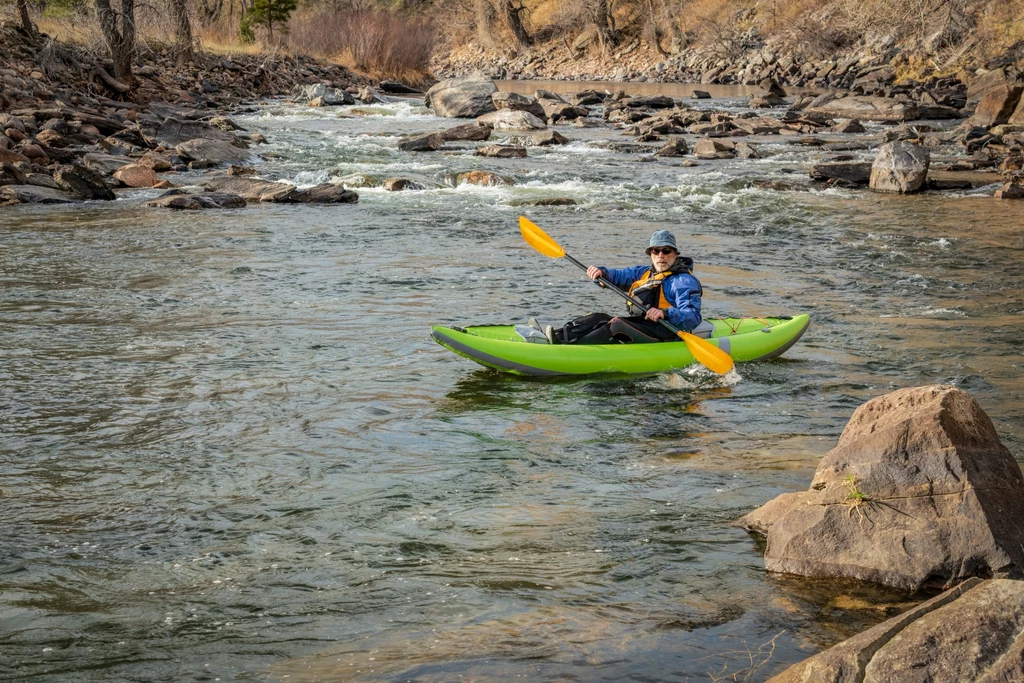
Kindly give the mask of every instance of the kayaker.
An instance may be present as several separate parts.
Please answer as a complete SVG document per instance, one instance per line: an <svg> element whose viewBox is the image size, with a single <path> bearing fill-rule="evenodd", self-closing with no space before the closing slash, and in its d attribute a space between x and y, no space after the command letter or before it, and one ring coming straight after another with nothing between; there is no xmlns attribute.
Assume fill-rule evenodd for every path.
<svg viewBox="0 0 1024 683"><path fill-rule="evenodd" d="M590 266L586 273L594 280L602 276L650 307L646 314L613 317L603 313L597 313L573 320L556 330L549 326L544 329L549 343L608 344L617 342L632 343L644 343L679 340L678 336L656 321L664 317L677 328L689 332L701 323L701 305L702 287L692 272L693 260L679 254L674 235L669 230L659 230L652 235L646 252L652 263L629 268L613 269L600 266ZM626 304L632 312L634 305Z"/></svg>

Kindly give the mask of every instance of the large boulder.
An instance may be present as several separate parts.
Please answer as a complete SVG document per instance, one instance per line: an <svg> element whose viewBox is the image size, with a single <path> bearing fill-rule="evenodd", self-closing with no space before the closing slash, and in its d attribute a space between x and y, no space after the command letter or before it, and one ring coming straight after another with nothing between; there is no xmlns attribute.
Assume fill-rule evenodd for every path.
<svg viewBox="0 0 1024 683"><path fill-rule="evenodd" d="M974 114L969 121L974 126L986 128L1008 123L1021 101L1024 90L1024 83L1007 83L987 92L978 104Z"/></svg>
<svg viewBox="0 0 1024 683"><path fill-rule="evenodd" d="M516 131L543 130L547 128L544 121L528 112L513 110L499 110L477 117L478 124L488 126L497 131Z"/></svg>
<svg viewBox="0 0 1024 683"><path fill-rule="evenodd" d="M491 96L498 90L493 81L477 76L468 76L442 81L431 87L425 95L425 104L439 116L450 118L474 118L496 110Z"/></svg>
<svg viewBox="0 0 1024 683"><path fill-rule="evenodd" d="M823 181L837 180L844 184L859 185L867 185L870 180L872 164L868 162L823 162L812 166L809 173L812 180Z"/></svg>
<svg viewBox="0 0 1024 683"><path fill-rule="evenodd" d="M306 86L296 86L294 92L297 99L315 107L326 106L334 106L355 104L355 99L346 91L320 83Z"/></svg>
<svg viewBox="0 0 1024 683"><path fill-rule="evenodd" d="M726 159L735 157L735 145L730 141L720 140L709 138L701 138L696 141L693 150L693 155L700 159Z"/></svg>
<svg viewBox="0 0 1024 683"><path fill-rule="evenodd" d="M113 177L126 186L133 188L150 188L157 184L159 180L151 167L143 164L130 164L115 171Z"/></svg>
<svg viewBox="0 0 1024 683"><path fill-rule="evenodd" d="M26 174L13 164L7 163L0 163L0 186L9 185L23 185L28 184Z"/></svg>
<svg viewBox="0 0 1024 683"><path fill-rule="evenodd" d="M83 156L81 160L83 165L88 168L103 176L110 176L122 167L132 164L135 160L126 156L97 153L88 153Z"/></svg>
<svg viewBox="0 0 1024 683"><path fill-rule="evenodd" d="M903 141L885 143L880 148L872 165L869 186L875 192L903 194L915 192L923 188L926 182L930 159L929 151L923 146Z"/></svg>
<svg viewBox="0 0 1024 683"><path fill-rule="evenodd" d="M908 681L938 683L994 683L1024 680L1024 582L1004 579L985 581L973 578L946 592L795 665L769 680L769 683L889 683Z"/></svg>
<svg viewBox="0 0 1024 683"><path fill-rule="evenodd" d="M248 150L237 147L226 141L205 139L193 139L177 145L175 151L184 158L199 161L208 161L217 164L242 164L248 162L252 155Z"/></svg>
<svg viewBox="0 0 1024 683"><path fill-rule="evenodd" d="M821 459L809 490L780 496L738 520L746 529L766 535L765 567L769 571L817 577L841 577L873 582L912 592L928 586L949 587L974 576L1005 578L1024 577L1024 475L1010 452L1000 442L990 419L970 395L952 386L937 385L899 390L869 401L857 409L841 435L838 445Z"/></svg>
<svg viewBox="0 0 1024 683"><path fill-rule="evenodd" d="M89 200L114 200L116 197L100 175L94 171L79 164L72 164L59 167L53 177L59 188L77 198Z"/></svg>
<svg viewBox="0 0 1024 683"><path fill-rule="evenodd" d="M405 136L399 139L398 144L398 149L405 151L436 151L445 141L444 133L435 131L434 132L422 133Z"/></svg>
<svg viewBox="0 0 1024 683"><path fill-rule="evenodd" d="M468 123L447 129L441 132L442 137L444 141L483 141L489 139L493 129L490 126L480 125L476 123Z"/></svg>
<svg viewBox="0 0 1024 683"><path fill-rule="evenodd" d="M219 140L230 143L237 143L238 139L234 134L203 122L173 118L167 118L162 120L142 120L139 124L140 131L147 142L153 146L162 145L167 148L172 148L187 141L199 138L210 140Z"/></svg>
<svg viewBox="0 0 1024 683"><path fill-rule="evenodd" d="M820 104L814 103L806 109L807 112L824 115L833 118L840 118L866 120L899 122L918 119L918 110L916 105L913 101L879 97L861 96L852 96L836 99L831 99Z"/></svg>
<svg viewBox="0 0 1024 683"><path fill-rule="evenodd" d="M309 188L296 190L288 195L287 201L298 203L327 203L331 204L344 203L358 203L358 193L347 189L343 186L329 183L324 183Z"/></svg>

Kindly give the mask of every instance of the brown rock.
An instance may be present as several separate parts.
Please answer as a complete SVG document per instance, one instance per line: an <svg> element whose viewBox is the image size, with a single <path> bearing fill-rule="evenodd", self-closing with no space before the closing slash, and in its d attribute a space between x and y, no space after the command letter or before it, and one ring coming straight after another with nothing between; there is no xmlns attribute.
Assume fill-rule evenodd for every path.
<svg viewBox="0 0 1024 683"><path fill-rule="evenodd" d="M807 576L842 577L874 582L913 592L931 584L948 587L973 576L1024 577L1024 475L1010 452L1001 444L989 418L972 397L955 387L937 385L899 390L872 400L858 408L842 433L838 445L821 460L808 492L784 494L739 520L744 527L767 535L766 570Z"/></svg>
<svg viewBox="0 0 1024 683"><path fill-rule="evenodd" d="M126 156L95 153L90 153L82 156L82 164L86 167L102 176L109 176L119 169L133 163L134 160Z"/></svg>
<svg viewBox="0 0 1024 683"><path fill-rule="evenodd" d="M994 192L993 196L997 199L1024 199L1024 186L1012 183L1007 183Z"/></svg>
<svg viewBox="0 0 1024 683"><path fill-rule="evenodd" d="M483 141L489 139L493 129L489 126L480 125L476 123L468 123L445 130L441 134L444 141Z"/></svg>
<svg viewBox="0 0 1024 683"><path fill-rule="evenodd" d="M869 187L875 192L904 194L915 192L923 188L926 182L931 155L925 147L913 143L900 141L887 143L881 146L872 165Z"/></svg>
<svg viewBox="0 0 1024 683"><path fill-rule="evenodd" d="M139 163L148 166L157 172L169 171L172 167L170 160L166 157L156 152L148 152L137 162Z"/></svg>
<svg viewBox="0 0 1024 683"><path fill-rule="evenodd" d="M403 151L435 151L444 143L444 138L442 132L429 132L431 133L416 134L400 138L398 142L398 148Z"/></svg>
<svg viewBox="0 0 1024 683"><path fill-rule="evenodd" d="M23 185L28 184L26 176L22 171L12 164L8 163L0 163L0 186L9 185Z"/></svg>
<svg viewBox="0 0 1024 683"><path fill-rule="evenodd" d="M258 171L254 168L246 166L230 165L225 173L229 176L249 176L258 175Z"/></svg>
<svg viewBox="0 0 1024 683"><path fill-rule="evenodd" d="M544 198L535 200L531 200L523 202L522 205L527 206L566 206L577 205L578 203L575 199L563 197L557 197L553 198Z"/></svg>
<svg viewBox="0 0 1024 683"><path fill-rule="evenodd" d="M514 185L514 180L506 176L500 175L492 172L479 170L460 173L456 176L456 185L467 184L471 184L485 186L510 185Z"/></svg>
<svg viewBox="0 0 1024 683"><path fill-rule="evenodd" d="M1008 83L990 91L982 98L970 120L971 124L978 127L988 128L1009 122L1021 100L1021 96L1024 91L1024 84L1014 83Z"/></svg>
<svg viewBox="0 0 1024 683"><path fill-rule="evenodd" d="M527 158L527 151L525 147L512 145L489 145L481 147L476 150L475 154L481 156L499 158Z"/></svg>
<svg viewBox="0 0 1024 683"><path fill-rule="evenodd" d="M504 91L500 91L492 94L491 98L494 105L497 110L510 109L508 110L526 111L541 119L546 116L544 107L537 101L532 98L521 95L516 93Z"/></svg>
<svg viewBox="0 0 1024 683"><path fill-rule="evenodd" d="M4 149L0 149L0 163L8 163L29 162L30 160L24 155L20 153Z"/></svg>
<svg viewBox="0 0 1024 683"><path fill-rule="evenodd" d="M17 129L13 128L8 128L4 130L4 134L15 143L20 143L27 139L26 134Z"/></svg>
<svg viewBox="0 0 1024 683"><path fill-rule="evenodd" d="M771 679L769 683L881 683L895 682L967 683L992 683L1024 680L1024 582L1002 579L987 581L970 579L960 585L793 666Z"/></svg>
<svg viewBox="0 0 1024 683"><path fill-rule="evenodd" d="M60 188L75 197L90 200L114 200L116 197L98 173L84 166L77 164L60 166L54 175L54 180Z"/></svg>
<svg viewBox="0 0 1024 683"><path fill-rule="evenodd" d="M833 118L900 122L919 118L916 104L912 101L866 96L852 96L836 99L832 99L818 105L809 107L806 111L827 116Z"/></svg>
<svg viewBox="0 0 1024 683"><path fill-rule="evenodd" d="M854 134L867 132L865 128L858 119L853 119L844 122L838 123L831 128L830 132L845 134Z"/></svg>
<svg viewBox="0 0 1024 683"><path fill-rule="evenodd" d="M385 180L383 184L383 190L390 191L425 190L430 188L427 184L410 178L405 178L393 177Z"/></svg>
<svg viewBox="0 0 1024 683"><path fill-rule="evenodd" d="M41 165L45 165L49 163L49 158L45 151L38 144L25 144L22 148L22 154L30 159L34 163Z"/></svg>
<svg viewBox="0 0 1024 683"><path fill-rule="evenodd" d="M247 205L246 201L241 197L227 193L219 193L215 192L193 195L178 192L146 202L144 206L159 208L165 208L177 210L196 210L220 208L242 208Z"/></svg>
<svg viewBox="0 0 1024 683"><path fill-rule="evenodd" d="M287 201L301 203L358 203L358 194L339 185L325 183L307 189L297 190L288 195Z"/></svg>
<svg viewBox="0 0 1024 683"><path fill-rule="evenodd" d="M696 141L693 150L693 154L699 159L723 159L735 157L734 145L730 142L708 138L701 138Z"/></svg>
<svg viewBox="0 0 1024 683"><path fill-rule="evenodd" d="M744 141L735 142L735 153L738 158L744 159L761 158L755 147L749 143Z"/></svg>
<svg viewBox="0 0 1024 683"><path fill-rule="evenodd" d="M113 177L128 187L135 188L147 188L152 187L159 181L154 171L151 167L141 164L130 164L121 168L114 172Z"/></svg>
<svg viewBox="0 0 1024 683"><path fill-rule="evenodd" d="M60 191L50 188L27 185L9 185L0 187L0 206L18 204L44 204L71 203L77 201Z"/></svg>
<svg viewBox="0 0 1024 683"><path fill-rule="evenodd" d="M680 137L672 137L667 144L666 144L655 153L655 156L662 157L677 157L684 156L690 152L684 139Z"/></svg>

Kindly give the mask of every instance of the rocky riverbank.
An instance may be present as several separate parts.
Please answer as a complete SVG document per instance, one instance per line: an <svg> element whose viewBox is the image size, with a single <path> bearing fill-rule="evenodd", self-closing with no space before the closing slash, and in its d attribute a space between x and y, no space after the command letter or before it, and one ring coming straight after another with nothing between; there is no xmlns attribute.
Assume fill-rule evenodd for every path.
<svg viewBox="0 0 1024 683"><path fill-rule="evenodd" d="M256 110L248 104L255 98L291 94L313 105L377 101L382 97L367 80L340 66L315 60L278 56L241 55L226 57L200 53L192 63L176 64L168 51L143 54L135 71L137 82L129 92L108 75L109 64L87 51L40 36L31 36L10 23L0 26L0 205L26 203L64 203L85 200L113 200L118 188L174 188L176 173L233 165L228 174L250 175L256 172L245 165L258 160L258 146L267 140L240 127L228 116ZM243 207L247 201L324 202L356 202L357 194L332 185L300 191L293 186L279 185L273 194L256 190L252 180L232 185L237 194L213 193L210 197L183 199L184 190L171 190L178 198L159 199L153 205L177 208Z"/></svg>

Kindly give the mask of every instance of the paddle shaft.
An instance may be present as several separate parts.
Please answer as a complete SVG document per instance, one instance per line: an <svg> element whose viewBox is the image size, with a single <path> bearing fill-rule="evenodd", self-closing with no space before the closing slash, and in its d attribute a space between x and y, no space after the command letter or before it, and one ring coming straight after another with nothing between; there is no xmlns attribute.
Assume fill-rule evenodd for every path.
<svg viewBox="0 0 1024 683"><path fill-rule="evenodd" d="M651 309L642 302L616 286L604 277L600 277L595 280L603 287L609 289L631 303L636 306L645 313ZM681 331L663 317L657 321L678 336ZM588 267L568 254L564 254L564 258L574 265L587 272Z"/></svg>

